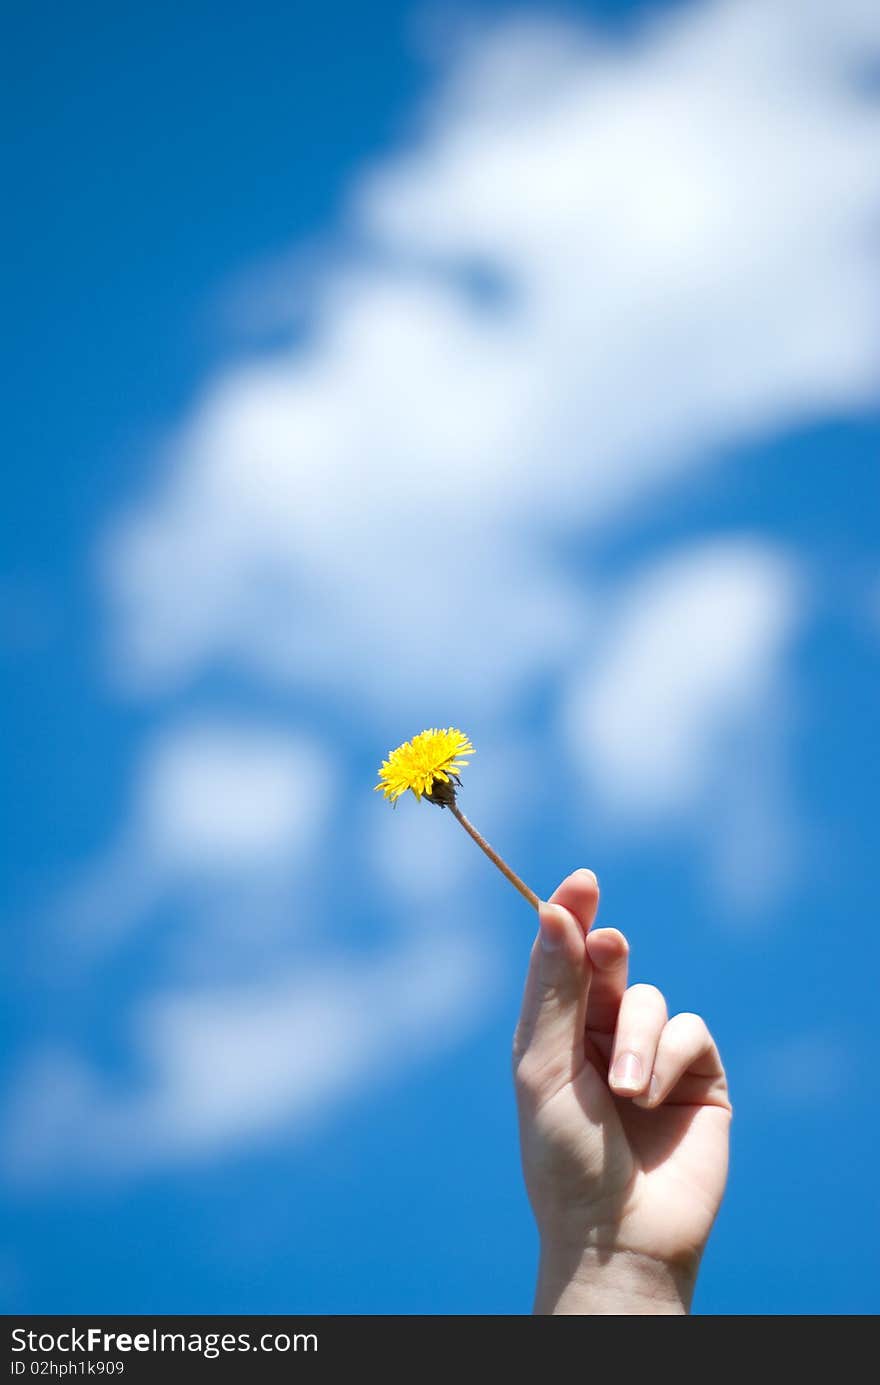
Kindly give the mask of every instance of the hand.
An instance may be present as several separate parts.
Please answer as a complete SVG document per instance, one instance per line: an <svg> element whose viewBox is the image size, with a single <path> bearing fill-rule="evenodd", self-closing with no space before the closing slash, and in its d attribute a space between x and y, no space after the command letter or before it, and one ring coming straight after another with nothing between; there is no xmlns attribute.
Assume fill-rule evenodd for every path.
<svg viewBox="0 0 880 1385"><path fill-rule="evenodd" d="M536 1313L683 1313L689 1308L699 1262L725 1187L731 1110L723 1065L704 1021L691 1013L668 1018L664 997L651 985L627 986L628 942L618 930L607 928L590 931L598 905L598 884L592 872L580 869L568 877L540 910L539 933L534 945L513 1050L524 1176L541 1238L541 1261L535 1307Z"/></svg>

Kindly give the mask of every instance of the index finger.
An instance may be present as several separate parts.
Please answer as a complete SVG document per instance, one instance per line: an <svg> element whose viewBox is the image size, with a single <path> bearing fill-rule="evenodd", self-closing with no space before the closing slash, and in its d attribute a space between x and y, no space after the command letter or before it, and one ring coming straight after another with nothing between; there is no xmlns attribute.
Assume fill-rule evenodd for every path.
<svg viewBox="0 0 880 1385"><path fill-rule="evenodd" d="M590 976L584 948L584 937L591 925L598 905L598 885L593 871L580 869L568 876L553 893L547 904L562 906L555 914L541 905L539 937L533 946L514 1046L515 1056L520 1057L527 1047L534 1047L540 1029L544 1048L558 1047L559 1032L566 1032L568 1048L581 1046Z"/></svg>

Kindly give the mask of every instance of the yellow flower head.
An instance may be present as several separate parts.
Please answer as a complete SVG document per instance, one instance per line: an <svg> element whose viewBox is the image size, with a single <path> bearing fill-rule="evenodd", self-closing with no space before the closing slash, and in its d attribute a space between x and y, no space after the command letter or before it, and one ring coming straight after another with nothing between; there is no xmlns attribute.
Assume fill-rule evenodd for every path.
<svg viewBox="0 0 880 1385"><path fill-rule="evenodd" d="M380 782L374 787L376 791L381 790L386 798L394 802L408 790L412 791L419 800L424 796L441 806L445 803L454 803L454 785L460 782L456 771L469 762L459 757L476 753L467 736L457 729L426 729L391 752L379 771ZM440 784L449 786L441 791ZM436 780L438 789L433 793Z"/></svg>

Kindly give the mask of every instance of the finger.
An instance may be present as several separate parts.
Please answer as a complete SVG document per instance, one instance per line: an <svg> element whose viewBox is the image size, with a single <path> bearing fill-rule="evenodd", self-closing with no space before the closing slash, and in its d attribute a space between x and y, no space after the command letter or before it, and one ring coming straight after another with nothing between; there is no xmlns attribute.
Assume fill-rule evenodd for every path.
<svg viewBox="0 0 880 1385"><path fill-rule="evenodd" d="M582 931L586 936L592 926L597 912L599 900L599 889L597 877L591 869L579 868L564 879L551 896L550 902L560 904L572 913L581 925Z"/></svg>
<svg viewBox="0 0 880 1385"><path fill-rule="evenodd" d="M586 939L586 949L593 971L586 1016L586 1028L590 1034L612 1035L616 1027L621 1000L626 989L629 959L629 946L627 940L620 931L611 927L591 930Z"/></svg>
<svg viewBox="0 0 880 1385"><path fill-rule="evenodd" d="M593 919L598 896L594 875L588 872L575 872L555 892L552 901L539 905L539 935L533 945L520 1018L514 1043L514 1056L519 1076L528 1055L527 1068L533 1080L537 1075L543 1085L568 1078L574 1056L582 1055L584 1023L590 973L584 942L584 930ZM578 915L559 901L560 897L568 900L578 909Z"/></svg>
<svg viewBox="0 0 880 1385"><path fill-rule="evenodd" d="M547 904L541 904L539 911L539 933L532 950L521 1015L517 1031L517 1048L524 1049L531 1040L541 1021L551 1022L552 1015L564 998L576 995L579 1004L585 1004L588 977L583 939L595 916L598 905L598 882L593 871L579 869L567 877L554 892Z"/></svg>
<svg viewBox="0 0 880 1385"><path fill-rule="evenodd" d="M539 909L539 932L532 948L522 1007L515 1040L515 1052L520 1056L528 1049L556 1047L561 1035L569 1032L572 1039L577 1018L585 1012L588 977L583 931L572 913L558 904L541 902Z"/></svg>
<svg viewBox="0 0 880 1385"><path fill-rule="evenodd" d="M609 1083L616 1095L631 1097L641 1094L646 1088L652 1073L659 1040L667 1019L666 1002L657 988L649 985L637 984L625 991L619 1009L609 1073Z"/></svg>
<svg viewBox="0 0 880 1385"><path fill-rule="evenodd" d="M728 1104L726 1076L717 1047L703 1019L696 1014L682 1013L671 1018L663 1029L657 1047L651 1076L647 1091L636 1099L638 1105L650 1108L660 1105L669 1097L687 1104Z"/></svg>

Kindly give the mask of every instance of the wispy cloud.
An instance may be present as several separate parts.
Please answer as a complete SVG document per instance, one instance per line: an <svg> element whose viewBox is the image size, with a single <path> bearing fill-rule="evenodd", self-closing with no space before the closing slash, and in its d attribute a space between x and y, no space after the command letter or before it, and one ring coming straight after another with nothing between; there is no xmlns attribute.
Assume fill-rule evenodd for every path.
<svg viewBox="0 0 880 1385"><path fill-rule="evenodd" d="M91 1173L128 1175L174 1160L202 1157L216 1149L229 1150L280 1134L290 1140L307 1132L343 1099L355 1096L366 1078L372 1087L395 1079L413 1065L460 1042L476 1022L497 981L498 970L473 934L448 928L366 963L331 954L323 965L304 965L269 982L157 994L141 1005L135 1014L135 1050L141 1078L120 1090L76 1054L55 1048L33 1055L12 1097L10 1132L4 1153L5 1173L19 1183Z"/></svg>
<svg viewBox="0 0 880 1385"><path fill-rule="evenodd" d="M478 920L429 916L442 910L459 839L450 833L441 889L431 888L424 815L400 813L403 852L414 827L420 902L419 928L391 928L389 937L349 952L339 914L340 853L328 827L330 810L339 818L337 767L316 740L280 729L213 717L173 724L145 747L120 833L53 911L54 954L74 976L78 965L99 966L172 905L177 922L168 948L151 948L151 970L124 1013L115 1047L131 1066L125 1081L110 1080L80 1046L54 1041L36 1045L13 1082L0 1166L17 1185L94 1174L132 1176L166 1164L267 1139L297 1139L346 1099L400 1077L409 1067L462 1041L492 1005L502 968L493 940ZM387 852L359 861L365 890L406 892Z"/></svg>
<svg viewBox="0 0 880 1385"><path fill-rule="evenodd" d="M384 709L444 696L499 706L536 673L565 659L581 625L582 594L551 558L558 533L624 520L654 489L717 457L716 447L868 402L875 385L876 214L880 183L873 157L880 121L854 61L878 35L861 5L805 6L782 0L719 0L683 10L616 45L596 43L576 25L519 22L494 29L462 51L409 144L359 179L349 229L363 249L325 273L305 346L245 361L208 381L169 445L171 476L113 536L108 569L119 657L132 687L160 689L223 656L293 685L341 685L348 679ZM439 668L435 650L447 647L458 655Z"/></svg>
<svg viewBox="0 0 880 1385"><path fill-rule="evenodd" d="M802 583L792 563L767 543L730 539L700 542L646 568L607 605L603 628L592 640L590 656L572 685L565 718L568 737L606 829L626 837L648 825L654 831L686 833L709 861L723 897L738 907L765 905L786 880L792 863L790 812L781 771L786 751L785 720L789 710L788 657L802 619Z"/></svg>
<svg viewBox="0 0 880 1385"><path fill-rule="evenodd" d="M269 726L213 717L172 724L145 745L134 776L127 813L115 837L68 890L55 924L73 944L91 948L121 937L160 904L189 891L227 893L248 882L259 886L264 896L280 889L286 898L325 829L339 776L331 756L312 737Z"/></svg>
<svg viewBox="0 0 880 1385"><path fill-rule="evenodd" d="M771 546L725 540L676 550L672 556L642 571L608 610L604 631L595 639L589 663L574 688L569 711L569 733L606 809L630 818L688 811L701 801L717 754L740 720L750 722L772 694L799 611L799 589L791 568Z"/></svg>

